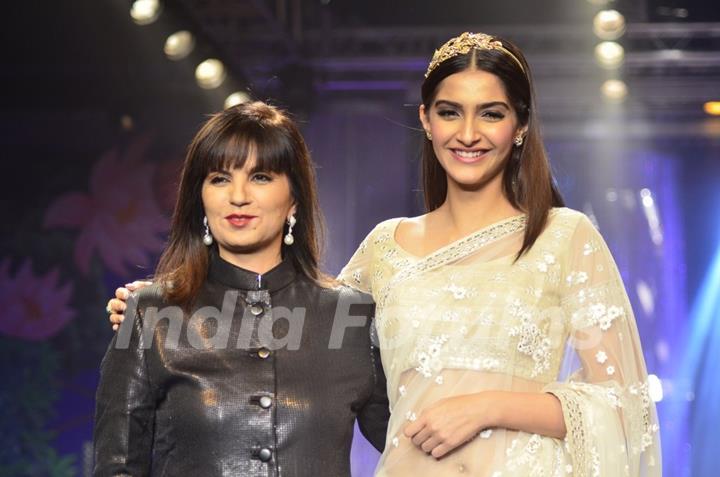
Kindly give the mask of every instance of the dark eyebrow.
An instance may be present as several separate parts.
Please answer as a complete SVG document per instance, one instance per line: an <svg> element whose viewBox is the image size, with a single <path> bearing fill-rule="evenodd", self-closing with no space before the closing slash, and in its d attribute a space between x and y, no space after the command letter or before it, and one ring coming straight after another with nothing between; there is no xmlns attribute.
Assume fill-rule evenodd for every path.
<svg viewBox="0 0 720 477"><path fill-rule="evenodd" d="M505 102L501 101L493 101L491 102L483 103L479 105L477 109L481 110L490 108L495 107L502 107L510 111L510 108ZM447 106L452 107L458 109L462 109L462 105L458 103L447 100L441 100L437 100L434 104L436 108L440 106Z"/></svg>

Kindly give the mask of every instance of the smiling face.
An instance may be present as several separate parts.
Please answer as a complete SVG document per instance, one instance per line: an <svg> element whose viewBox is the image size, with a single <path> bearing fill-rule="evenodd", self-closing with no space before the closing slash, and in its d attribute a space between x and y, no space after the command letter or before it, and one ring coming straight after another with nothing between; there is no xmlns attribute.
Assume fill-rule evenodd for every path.
<svg viewBox="0 0 720 477"><path fill-rule="evenodd" d="M436 95L429 108L420 106L420 119L425 130L431 134L433 149L438 160L447 175L448 187L458 187L465 190L479 189L492 182L501 182L503 169L513 147L513 139L519 134L525 134L525 129L519 123L516 113L511 106L504 88L498 77L482 70L466 70L447 77L438 85Z"/></svg>
<svg viewBox="0 0 720 477"><path fill-rule="evenodd" d="M210 231L219 248L220 256L226 259L232 254L254 254L272 259L280 257L284 224L296 212L288 177L284 174L256 170L256 153L252 150L242 167L229 170L210 172L205 179L202 186L202 200Z"/></svg>

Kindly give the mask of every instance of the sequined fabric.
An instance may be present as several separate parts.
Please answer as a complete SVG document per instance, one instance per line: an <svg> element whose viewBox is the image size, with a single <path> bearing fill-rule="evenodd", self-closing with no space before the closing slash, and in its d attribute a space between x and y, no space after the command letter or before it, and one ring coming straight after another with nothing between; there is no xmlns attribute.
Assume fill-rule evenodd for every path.
<svg viewBox="0 0 720 477"><path fill-rule="evenodd" d="M377 477L439 477L463 475L478 477L542 476L547 477L588 477L659 476L661 472L659 434L655 407L648 394L648 379L632 309L617 269L605 242L586 216L570 209L552 209L547 226L528 253L515 260L523 240L526 218L521 215L498 222L422 257L411 254L395 241L394 235L401 218L380 223L368 236L338 278L345 283L374 296L377 303L376 318L377 332L387 379L391 412L387 443L377 471ZM447 397L480 392L487 390L553 393L561 403L568 435L563 440L507 429L489 428L442 459L435 459L413 445L402 433L405 426L419 417L425 408Z"/></svg>
<svg viewBox="0 0 720 477"><path fill-rule="evenodd" d="M379 449L383 449L388 416L385 379L376 349L371 347L370 330L373 306L358 293L345 287L334 289L322 288L296 273L288 261L262 276L260 291L257 276L214 257L211 262L208 278L191 313L180 314L181 333L174 329L173 320L157 319L156 309L169 313L157 285L140 291L136 308L129 305L125 327L114 338L103 361L97 397L95 432L95 476L350 476L349 456L355 418L366 437ZM264 315L305 308L301 339L278 349L268 349L258 333ZM220 320L205 320L211 306L218 310L234 304L227 348L213 338L218 336ZM345 327L341 346L330 347L337 308L354 302L350 310L356 321ZM289 320L279 319L272 323L273 336L282 337L288 334ZM153 336L142 330L150 316L157 324ZM236 302L230 303L226 291L238 291ZM126 339L126 349L117 348ZM187 333L194 326L196 334Z"/></svg>

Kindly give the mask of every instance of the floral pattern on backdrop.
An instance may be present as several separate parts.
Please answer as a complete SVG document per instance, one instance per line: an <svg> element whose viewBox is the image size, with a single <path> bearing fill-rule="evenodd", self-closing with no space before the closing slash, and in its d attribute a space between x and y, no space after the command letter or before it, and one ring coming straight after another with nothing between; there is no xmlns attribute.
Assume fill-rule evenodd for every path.
<svg viewBox="0 0 720 477"><path fill-rule="evenodd" d="M26 259L15 275L11 275L10 270L11 261L5 258L0 264L0 307L3 311L0 321L0 333L8 336L35 341L45 340L53 336L75 317L76 313L69 304L73 289L72 283L59 284L59 272L57 268L44 275L34 275L32 260Z"/></svg>
<svg viewBox="0 0 720 477"><path fill-rule="evenodd" d="M118 275L132 275L129 265L149 266L149 256L162 250L163 242L159 235L167 231L168 222L161 219L161 211L155 199L153 181L155 165L143 161L149 142L148 137L142 137L130 145L123 155L116 148L103 155L90 174L90 193L72 192L58 198L48 209L45 215L44 224L47 228L64 227L80 230L75 246L74 253L76 265L84 274L88 274L92 257L97 252L104 265Z"/></svg>

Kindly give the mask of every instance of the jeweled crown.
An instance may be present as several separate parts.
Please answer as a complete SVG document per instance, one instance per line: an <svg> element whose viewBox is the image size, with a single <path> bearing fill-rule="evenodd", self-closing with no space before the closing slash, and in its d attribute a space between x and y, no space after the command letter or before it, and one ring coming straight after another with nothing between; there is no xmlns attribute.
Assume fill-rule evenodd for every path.
<svg viewBox="0 0 720 477"><path fill-rule="evenodd" d="M510 56L518 65L524 73L524 69L519 59L511 52L503 46L501 41L495 39L491 36L483 33L477 33L465 32L460 35L451 39L435 51L432 59L425 74L425 79L440 64L448 59L461 54L466 54L473 49L490 50L498 50Z"/></svg>

